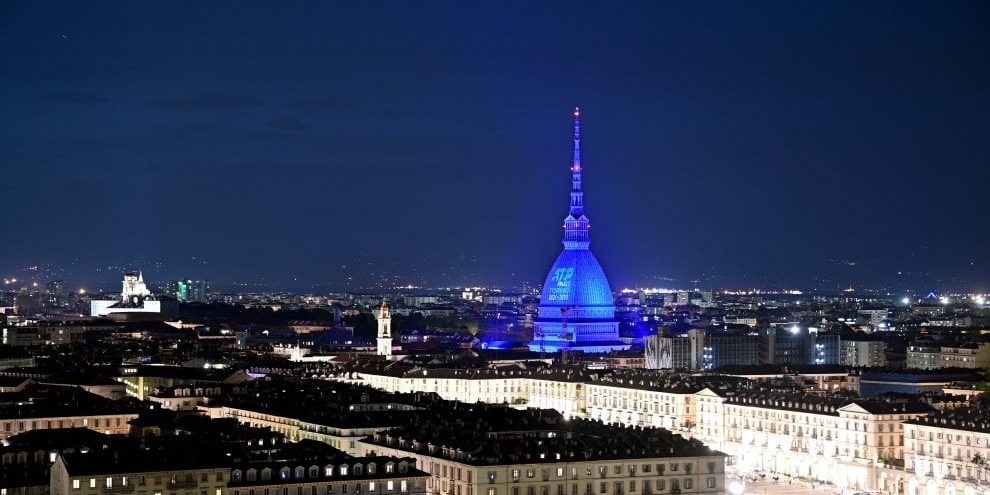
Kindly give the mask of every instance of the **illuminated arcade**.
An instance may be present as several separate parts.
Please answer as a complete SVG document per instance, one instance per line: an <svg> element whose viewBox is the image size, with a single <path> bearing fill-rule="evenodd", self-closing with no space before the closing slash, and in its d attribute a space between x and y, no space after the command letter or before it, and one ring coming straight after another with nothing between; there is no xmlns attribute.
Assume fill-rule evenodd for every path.
<svg viewBox="0 0 990 495"><path fill-rule="evenodd" d="M569 213L564 222L563 250L551 268L544 283L537 318L534 323L534 338L528 345L531 351L552 352L564 349L598 353L629 348L618 339L618 323L615 319L615 306L610 286L603 270L590 249L590 221L584 213L580 148L580 109L574 109L574 148L571 168L572 184Z"/></svg>

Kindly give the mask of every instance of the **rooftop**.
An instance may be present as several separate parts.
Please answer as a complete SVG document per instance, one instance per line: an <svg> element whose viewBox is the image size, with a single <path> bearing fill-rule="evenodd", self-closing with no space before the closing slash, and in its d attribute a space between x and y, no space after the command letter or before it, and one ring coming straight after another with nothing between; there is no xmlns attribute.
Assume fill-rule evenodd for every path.
<svg viewBox="0 0 990 495"><path fill-rule="evenodd" d="M972 431L984 433L990 433L990 411L985 406L975 405L970 407L960 408L943 411L933 415L916 418L906 422L908 424L927 426L951 429Z"/></svg>
<svg viewBox="0 0 990 495"><path fill-rule="evenodd" d="M934 412L934 408L919 402L902 402L860 399L851 397L833 396L822 396L795 391L791 392L769 392L764 390L750 389L741 391L727 397L726 403L746 406L838 416L840 409L850 405L856 405L872 414L928 414Z"/></svg>
<svg viewBox="0 0 990 495"><path fill-rule="evenodd" d="M0 418L5 419L49 417L64 417L121 414L136 414L147 407L131 400L113 401L72 386L42 385L30 385L21 392L5 394L0 394Z"/></svg>
<svg viewBox="0 0 990 495"><path fill-rule="evenodd" d="M421 453L475 465L486 465L551 462L574 462L598 460L712 456L722 455L694 439L689 440L663 429L613 426L593 421L576 419L568 420L555 411L532 409L523 411L480 404L450 403L446 408L413 414L409 421L396 429L376 434L365 442L415 453Z"/></svg>

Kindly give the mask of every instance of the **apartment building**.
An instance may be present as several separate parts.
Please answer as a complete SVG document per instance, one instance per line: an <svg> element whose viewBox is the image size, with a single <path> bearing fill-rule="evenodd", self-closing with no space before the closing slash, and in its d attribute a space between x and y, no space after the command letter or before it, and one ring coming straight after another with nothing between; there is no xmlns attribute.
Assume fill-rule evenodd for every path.
<svg viewBox="0 0 990 495"><path fill-rule="evenodd" d="M415 460L405 457L387 457L383 456L353 457L319 443L305 440L286 449L289 453L281 452L277 460L270 459L236 462L231 466L229 482L224 495L426 495L427 474L416 468Z"/></svg>
<svg viewBox="0 0 990 495"><path fill-rule="evenodd" d="M580 420L571 420L564 429L560 423L555 426L545 424L536 429L519 430L519 425L511 426L495 421L467 436L431 422L429 430L404 429L379 433L361 442L367 453L413 457L431 476L427 486L428 492L443 495L611 495L722 494L725 488L724 457L695 440L687 440L661 429L637 430ZM458 422L449 422L449 428L457 428Z"/></svg>
<svg viewBox="0 0 990 495"><path fill-rule="evenodd" d="M0 440L5 440L14 435L31 431L83 427L109 434L119 434L128 433L130 426L128 422L138 417L139 407L133 404L116 402L73 387L51 386L32 384L18 392L24 396L20 401L0 404Z"/></svg>
<svg viewBox="0 0 990 495"><path fill-rule="evenodd" d="M990 367L990 343L961 343L941 345L930 343L914 343L907 348L907 367L911 368L926 369L949 368L984 369Z"/></svg>
<svg viewBox="0 0 990 495"><path fill-rule="evenodd" d="M929 405L918 403L895 403L872 399L843 398L850 389L858 388L858 376L835 365L806 370L777 370L766 377L715 375L696 376L641 370L617 370L588 377L581 388L559 386L568 393L584 393L585 410L568 410L570 418L587 418L626 427L661 427L698 440L729 455L731 463L743 470L829 483L844 489L860 490L881 488L895 494L905 493L898 483L898 469L906 463L903 422L935 413ZM789 378L797 391L799 383L814 393L776 391L782 378ZM527 381L519 379L516 384L523 393L529 386ZM391 386L406 386L399 377ZM364 380L374 381L373 374L364 374ZM444 389L439 378L434 385ZM576 396L568 404L581 402Z"/></svg>
<svg viewBox="0 0 990 495"><path fill-rule="evenodd" d="M305 381L303 387L283 387L278 384L258 385L244 394L252 398L226 404L206 406L211 416L235 418L242 423L271 428L291 439L313 439L339 446L350 455L409 458L430 475L425 491L442 495L656 495L667 493L720 494L724 491L724 456L704 446L700 441L685 439L666 430L610 425L569 417L554 410L530 408L518 409L486 404L443 401L432 394L392 395L392 403L378 402L389 395L365 388L318 381ZM547 382L545 390L536 394L550 398L584 393L566 382ZM303 465L306 474L315 465L325 475L325 464ZM243 491L236 495L252 495Z"/></svg>
<svg viewBox="0 0 990 495"><path fill-rule="evenodd" d="M805 394L771 394L756 391L748 393L737 393L723 401L726 452L737 456L741 465L769 472L833 483L840 488L872 489L876 474L869 468L903 463L904 453L902 422L932 413L932 409L926 405L915 403L892 403L813 396Z"/></svg>
<svg viewBox="0 0 990 495"><path fill-rule="evenodd" d="M174 366L153 366L137 365L133 366L122 366L116 379L125 385L127 396L134 397L143 401L161 389L166 389L183 386L199 386L203 387L242 384L253 379L245 371L215 370Z"/></svg>
<svg viewBox="0 0 990 495"><path fill-rule="evenodd" d="M163 494L202 495L224 495L230 470L225 459L199 459L189 451L182 456L165 456L137 451L129 452L125 455L107 450L96 450L82 453L59 454L50 472L50 495L104 495L110 493L131 493L147 495Z"/></svg>
<svg viewBox="0 0 990 495"><path fill-rule="evenodd" d="M421 368L401 363L389 363L385 365L375 363L357 368L353 372L334 379L345 382L369 386L383 391L399 393L435 393L444 399L471 403L478 402L526 407L553 408L569 416L583 414L586 407L584 385L599 375L580 368L557 367L545 370L527 370L512 366L496 368L472 369Z"/></svg>
<svg viewBox="0 0 990 495"><path fill-rule="evenodd" d="M394 419L386 414L365 414L355 423L351 417L344 416L336 419L328 418L324 421L312 421L300 418L301 413L294 414L244 406L201 406L200 410L213 419L232 418L243 424L261 428L267 428L284 436L291 441L312 440L319 441L352 455L360 455L360 449L357 443L358 439L388 428L394 425ZM387 404L381 406L390 408L394 406L396 411L412 409L406 404ZM367 412L382 412L380 411L363 411Z"/></svg>
<svg viewBox="0 0 990 495"><path fill-rule="evenodd" d="M882 367L886 366L886 343L881 340L869 340L862 338L850 338L841 340L840 345L840 353L839 364L848 366L861 367Z"/></svg>
<svg viewBox="0 0 990 495"><path fill-rule="evenodd" d="M661 427L670 430L688 432L697 424L696 394L707 387L703 380L681 375L663 375L655 373L630 373L621 375L608 377L586 384L587 417L605 422L633 426Z"/></svg>
<svg viewBox="0 0 990 495"><path fill-rule="evenodd" d="M903 491L906 495L984 495L990 491L990 413L984 406L976 405L970 407L944 411L931 416L913 419L904 424L905 450L905 467L903 477L898 481L905 487Z"/></svg>

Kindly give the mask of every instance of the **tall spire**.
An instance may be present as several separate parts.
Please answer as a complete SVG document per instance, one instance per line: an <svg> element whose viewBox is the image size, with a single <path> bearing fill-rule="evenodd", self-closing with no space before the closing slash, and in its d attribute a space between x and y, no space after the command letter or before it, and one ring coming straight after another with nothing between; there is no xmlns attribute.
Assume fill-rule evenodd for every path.
<svg viewBox="0 0 990 495"><path fill-rule="evenodd" d="M581 161L580 152L580 111L579 107L575 107L574 114L574 138L573 161L573 166L576 171L580 171L580 165Z"/></svg>
<svg viewBox="0 0 990 495"><path fill-rule="evenodd" d="M564 223L565 232L564 243L566 249L587 249L590 244L590 238L589 231L590 223L584 212L582 181L582 173L580 139L580 109L575 106L574 115L574 139L573 158L571 166L572 182L572 189L570 195L570 201L569 214Z"/></svg>
<svg viewBox="0 0 990 495"><path fill-rule="evenodd" d="M573 158L571 167L572 177L572 186L570 208L570 215L578 219L583 213L583 206L582 177L580 138L580 109L575 106L574 115L574 139Z"/></svg>

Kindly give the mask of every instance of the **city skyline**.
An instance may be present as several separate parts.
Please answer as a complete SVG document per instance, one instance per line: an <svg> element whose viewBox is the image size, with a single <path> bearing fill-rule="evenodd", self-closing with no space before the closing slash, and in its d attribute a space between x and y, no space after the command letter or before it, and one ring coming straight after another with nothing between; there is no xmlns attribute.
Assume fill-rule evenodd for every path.
<svg viewBox="0 0 990 495"><path fill-rule="evenodd" d="M990 233L983 227L990 174L990 4L985 2L683 1L321 2L214 0L207 2L32 2L0 1L0 186L5 206L0 237L0 495L990 495Z"/></svg>
<svg viewBox="0 0 990 495"><path fill-rule="evenodd" d="M988 178L985 110L990 106L987 36L973 19L986 19L988 6L976 3L906 5L893 13L881 5L648 5L601 8L586 3L564 11L545 5L476 12L447 4L380 9L364 6L275 9L247 2L235 11L208 5L176 6L172 17L149 5L59 6L7 5L3 11L7 110L0 156L11 214L0 250L0 274L14 278L40 274L84 285L112 287L122 271L142 269L158 280L187 277L276 288L359 288L379 285L538 285L557 249L562 201L568 196L569 109L583 107L590 216L595 218L595 250L613 286L764 287L834 290L850 286L897 291L988 290L987 233L978 222L988 214L979 191Z"/></svg>

